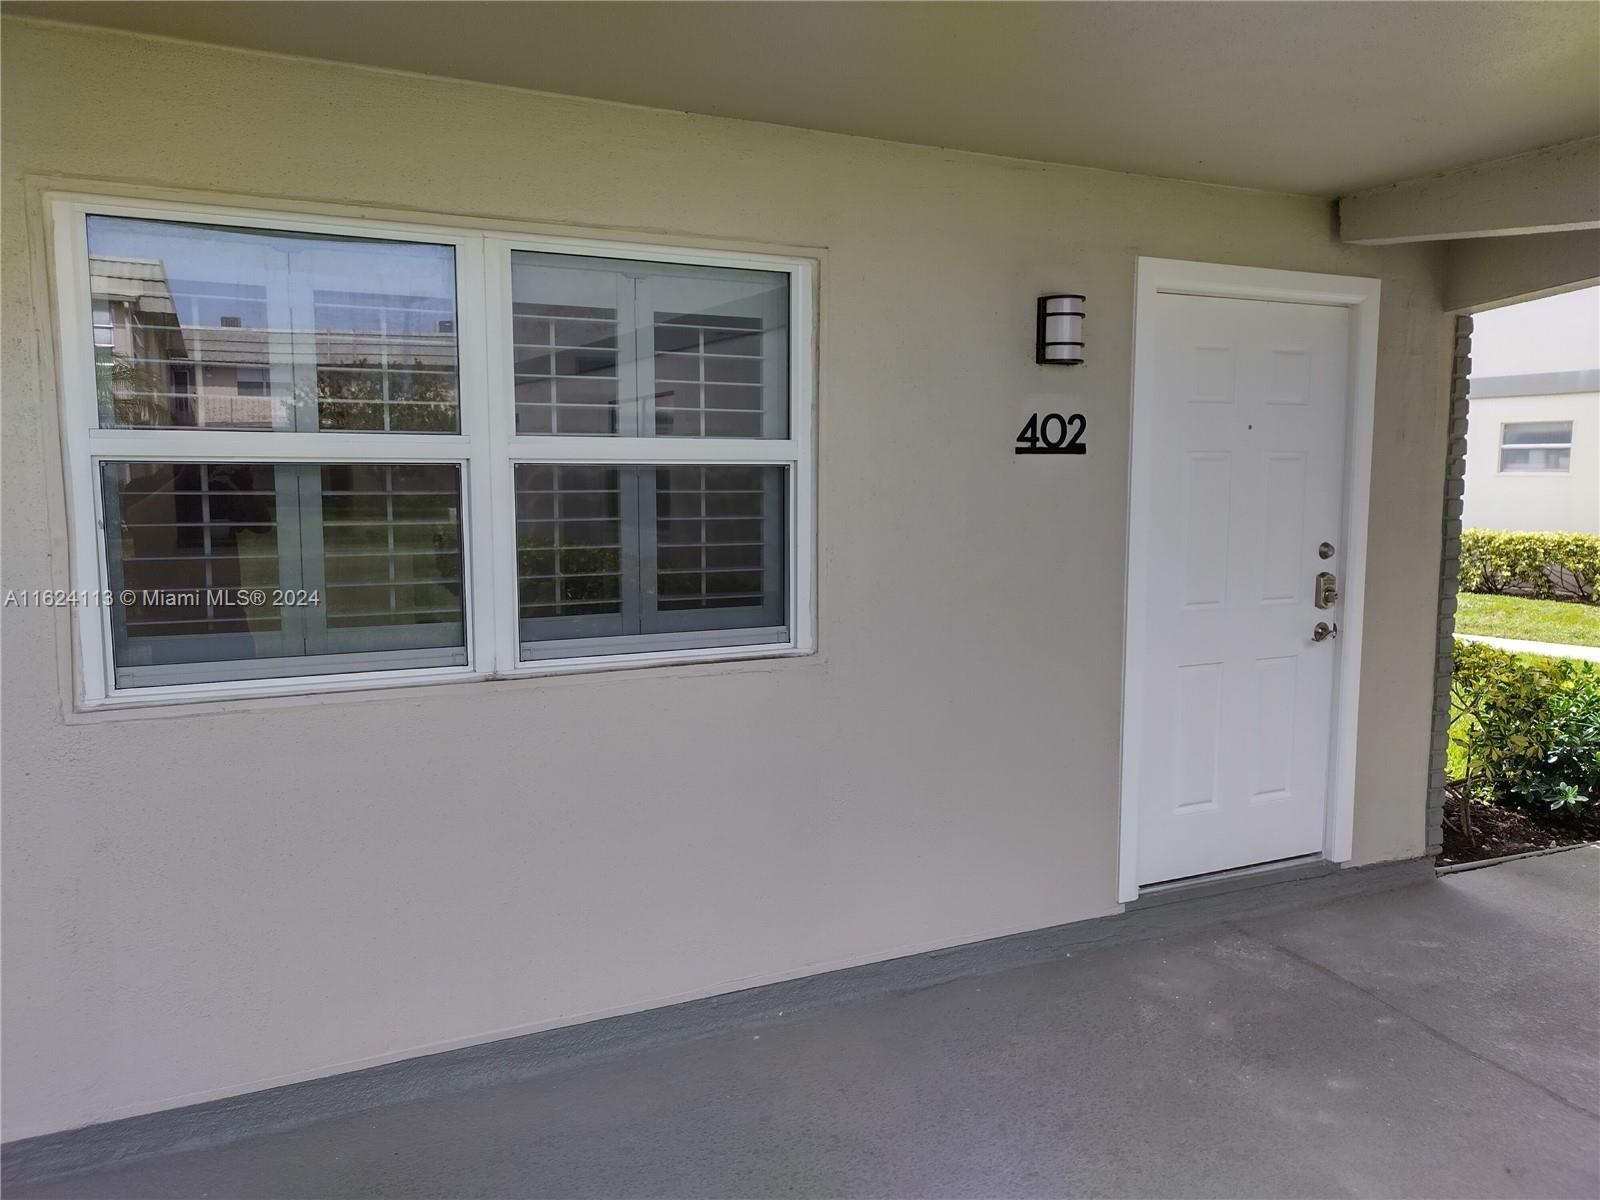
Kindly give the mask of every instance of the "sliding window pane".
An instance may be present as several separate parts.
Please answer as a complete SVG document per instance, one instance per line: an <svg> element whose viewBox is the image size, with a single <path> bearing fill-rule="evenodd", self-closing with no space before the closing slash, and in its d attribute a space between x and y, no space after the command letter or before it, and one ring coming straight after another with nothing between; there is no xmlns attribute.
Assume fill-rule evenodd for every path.
<svg viewBox="0 0 1600 1200"><path fill-rule="evenodd" d="M290 634L284 607L268 604L270 590L299 586L297 553L282 552L299 544L294 518L298 492L292 474L264 464L110 463L102 465L111 589L120 600L112 615L117 667L282 656L297 652L300 640Z"/></svg>
<svg viewBox="0 0 1600 1200"><path fill-rule="evenodd" d="M1571 457L1571 447L1516 447L1508 446L1501 449L1500 470L1505 473L1566 473L1570 471Z"/></svg>
<svg viewBox="0 0 1600 1200"><path fill-rule="evenodd" d="M452 465L339 464L320 467L320 519L327 650L341 652L452 647L463 645L463 554L461 537L459 469Z"/></svg>
<svg viewBox="0 0 1600 1200"><path fill-rule="evenodd" d="M459 664L466 662L459 470L455 465L333 464L335 465L140 463L102 463L114 653L118 687L126 687Z"/></svg>
<svg viewBox="0 0 1600 1200"><path fill-rule="evenodd" d="M784 273L516 252L512 253L512 346L517 433L527 435L782 438L788 436L788 276Z"/></svg>
<svg viewBox="0 0 1600 1200"><path fill-rule="evenodd" d="M520 625L524 659L716 646L767 644L788 640L785 573L787 467L741 465L641 466L521 464L516 469Z"/></svg>
<svg viewBox="0 0 1600 1200"><path fill-rule="evenodd" d="M782 623L782 469L772 466L667 466L654 471L657 582L655 604L661 628L694 629Z"/></svg>
<svg viewBox="0 0 1600 1200"><path fill-rule="evenodd" d="M454 248L450 246L322 236L93 215L87 219L92 324L101 427L183 427L252 430L347 430L452 433L460 426Z"/></svg>
<svg viewBox="0 0 1600 1200"><path fill-rule="evenodd" d="M1573 422L1514 422L1503 424L1503 445L1535 445L1546 446L1556 444L1571 445Z"/></svg>
<svg viewBox="0 0 1600 1200"><path fill-rule="evenodd" d="M664 437L777 438L787 437L788 316L788 277L777 273L685 267L685 275L657 273L640 282L640 296L647 301L651 356L640 365L646 384L651 429L642 431Z"/></svg>
<svg viewBox="0 0 1600 1200"><path fill-rule="evenodd" d="M636 403L631 386L625 387L624 372L631 382L631 336L627 336L632 304L632 282L604 261L517 252L512 255L512 321L516 432L523 435L554 434L603 436L634 432Z"/></svg>
<svg viewBox="0 0 1600 1200"><path fill-rule="evenodd" d="M524 637L549 639L617 636L636 618L635 584L630 580L628 614L624 613L624 540L635 535L637 483L630 470L610 466L519 464L515 469L519 615ZM631 519L624 523L625 506Z"/></svg>

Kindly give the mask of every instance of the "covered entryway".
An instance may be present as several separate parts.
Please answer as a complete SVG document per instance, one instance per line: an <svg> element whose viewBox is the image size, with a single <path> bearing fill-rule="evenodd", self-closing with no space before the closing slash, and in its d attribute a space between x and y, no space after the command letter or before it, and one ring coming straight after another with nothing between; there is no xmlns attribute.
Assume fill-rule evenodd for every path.
<svg viewBox="0 0 1600 1200"><path fill-rule="evenodd" d="M78 1186L82 1173L303 1124L287 1179L256 1142L207 1180L97 1180L102 1194L1595 1192L1588 1125L1523 1086L1454 1059L1444 1075L1433 1040L1389 1041L1374 1007L1343 994L1330 956L1347 939L1376 952L1439 935L1324 930L1276 954L1223 928L1198 941L1077 953L1137 930L1173 935L1172 921L1228 888L1254 928L1276 884L1248 875L1138 896L1141 883L1282 856L1305 889L1424 878L1453 314L1600 273L1595 6L3 4L6 612L4 1170ZM1185 407L1270 411L1229 442L1173 442L1178 454L1243 456L1265 423L1289 440L1255 465L1253 509L1218 506L1258 551L1258 608L1282 608L1284 641L1236 646L1202 596L1169 665L1199 681L1249 665L1256 689L1191 693L1185 748L1139 694L1124 746L1124 655L1143 665L1153 599L1174 566L1149 487L1131 492L1129 463L1146 462L1163 429L1140 321L1197 309L1342 311L1349 340L1343 492L1322 492L1307 471L1312 437L1285 403L1322 334L1273 333L1255 390ZM361 596L356 614L468 661L379 672L328 669L216 691L199 664L178 691L120 689L111 564L142 560L209 597L218 549ZM787 353L755 352L750 316L517 290L524 255L788 275ZM89 252L90 218L159 225L144 236L187 243L336 241L386 262L454 261L450 277L378 265L289 302L279 326L273 267L209 254L203 272L161 255ZM718 633L787 627L791 639L541 659L524 622L630 619L663 598ZM1160 762L1211 859L1142 863L1131 760ZM168 424L189 418L196 347L220 356L215 383L294 410L283 428ZM822 1020L786 1043L794 997L840 999L839 974L899 996L883 1026ZM148 465L177 556L146 552L109 499L131 463ZM620 1063L562 1060L578 1090L462 1095L466 1081L551 1082L553 1054L670 1049L658 1080ZM1034 344L1041 295L1084 296L1081 364L1041 364ZM1053 956L1042 985L1001 1006L973 956ZM1517 970L1496 996L1563 1013L1587 991L1546 992L1543 959ZM1057 457L1014 455L1032 413L1084 431ZM406 1137L363 1142L361 1111L397 1098ZM1485 952L1480 918L1434 965L1452 978ZM1308 608L1301 589L1332 562L1340 599ZM732 1072L703 1071L709 1036L743 1048ZM1260 493L1300 486L1300 534ZM129 310L97 281L139 281L140 347ZM212 507L230 479L274 503ZM1210 797L1166 755L1212 766ZM293 348L265 380L251 356ZM1340 534L1307 514L1342 505Z"/></svg>

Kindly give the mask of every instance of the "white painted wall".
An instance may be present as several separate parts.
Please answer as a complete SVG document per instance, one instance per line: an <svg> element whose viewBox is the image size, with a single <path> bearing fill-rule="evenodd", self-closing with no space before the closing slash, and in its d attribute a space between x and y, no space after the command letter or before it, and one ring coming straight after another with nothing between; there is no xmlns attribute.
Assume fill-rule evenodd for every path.
<svg viewBox="0 0 1600 1200"><path fill-rule="evenodd" d="M1463 522L1468 528L1600 532L1600 395L1594 391L1551 394L1504 394L1522 382L1512 377L1588 372L1588 380L1575 385L1594 388L1593 375L1600 367L1600 287L1591 287L1483 312L1474 317L1471 358L1474 387L1470 400ZM1573 421L1572 470L1567 474L1499 473L1501 426L1510 421Z"/></svg>
<svg viewBox="0 0 1600 1200"><path fill-rule="evenodd" d="M1441 312L1438 248L1340 246L1324 201L1021 162L5 20L4 54L3 319L4 586L66 586L64 504L35 181L50 175L278 197L287 204L362 206L817 254L821 267L819 653L813 657L91 717L69 712L70 630L62 612L4 613L4 1119L8 1139L310 1077L421 1052L1113 911L1132 290L1138 254L1382 277L1383 294L1355 852L1362 863L1422 852L1451 321ZM1032 364L1034 296L1065 288L1089 295L1089 365L1067 371ZM1026 396L1088 414L1086 458L1015 459L1010 445Z"/></svg>
<svg viewBox="0 0 1600 1200"><path fill-rule="evenodd" d="M1469 409L1463 524L1469 528L1600 533L1600 392L1575 394L1507 397L1473 397ZM1499 447L1503 423L1529 421L1572 421L1573 444L1570 473L1502 473L1499 469Z"/></svg>
<svg viewBox="0 0 1600 1200"><path fill-rule="evenodd" d="M1600 369L1600 287L1590 287L1482 312L1473 317L1472 372L1476 378Z"/></svg>

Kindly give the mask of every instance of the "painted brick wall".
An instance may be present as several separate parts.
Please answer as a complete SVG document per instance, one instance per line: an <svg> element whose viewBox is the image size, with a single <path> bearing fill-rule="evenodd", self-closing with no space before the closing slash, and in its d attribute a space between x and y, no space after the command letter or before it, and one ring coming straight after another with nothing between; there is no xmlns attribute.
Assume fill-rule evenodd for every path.
<svg viewBox="0 0 1600 1200"><path fill-rule="evenodd" d="M1435 671L1434 710L1431 736L1426 834L1427 853L1437 855L1442 847L1442 826L1450 714L1450 689L1453 660L1453 640L1457 599L1465 472L1472 317L1463 315L1457 318L1452 363L1442 551L1441 555L1438 636Z"/></svg>

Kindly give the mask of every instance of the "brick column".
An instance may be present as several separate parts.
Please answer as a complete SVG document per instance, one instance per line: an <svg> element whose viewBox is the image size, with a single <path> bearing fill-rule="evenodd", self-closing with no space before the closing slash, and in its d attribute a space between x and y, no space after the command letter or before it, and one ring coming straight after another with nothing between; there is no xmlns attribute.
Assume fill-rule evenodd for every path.
<svg viewBox="0 0 1600 1200"><path fill-rule="evenodd" d="M1453 639L1458 585L1464 487L1472 317L1458 316L1456 322L1451 374L1447 463L1446 470L1435 671L1434 710L1430 745L1429 784L1425 834L1428 855L1437 855L1441 848L1450 707L1450 688L1453 659Z"/></svg>

